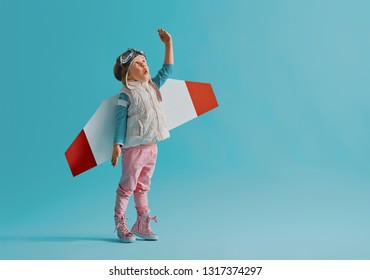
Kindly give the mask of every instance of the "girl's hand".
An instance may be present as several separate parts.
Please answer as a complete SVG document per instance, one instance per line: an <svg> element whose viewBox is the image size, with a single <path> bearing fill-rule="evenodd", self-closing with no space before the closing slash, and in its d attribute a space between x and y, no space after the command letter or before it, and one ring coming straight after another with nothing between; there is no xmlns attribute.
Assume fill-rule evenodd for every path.
<svg viewBox="0 0 370 280"><path fill-rule="evenodd" d="M165 49L164 64L174 64L174 58L173 51L172 38L170 34L166 31L163 29L158 29L158 34L161 40L165 45Z"/></svg>
<svg viewBox="0 0 370 280"><path fill-rule="evenodd" d="M166 45L171 45L172 43L172 38L170 34L166 31L163 29L158 29L158 34L162 42Z"/></svg>
<svg viewBox="0 0 370 280"><path fill-rule="evenodd" d="M117 165L118 159L121 153L121 149L120 145L115 145L113 146L112 157L111 162L113 167L115 167Z"/></svg>

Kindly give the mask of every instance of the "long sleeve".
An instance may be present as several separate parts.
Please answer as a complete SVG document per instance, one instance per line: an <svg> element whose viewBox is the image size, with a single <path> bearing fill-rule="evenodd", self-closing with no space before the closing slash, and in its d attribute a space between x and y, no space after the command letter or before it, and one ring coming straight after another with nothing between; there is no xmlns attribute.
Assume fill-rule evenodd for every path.
<svg viewBox="0 0 370 280"><path fill-rule="evenodd" d="M156 76L152 79L155 84L160 88L165 82L172 73L173 69L173 64L163 64L162 68L159 71Z"/></svg>
<svg viewBox="0 0 370 280"><path fill-rule="evenodd" d="M124 93L121 93L117 102L116 110L115 129L113 144L118 144L122 146L125 142L127 123L127 113L129 104L129 100L128 96Z"/></svg>

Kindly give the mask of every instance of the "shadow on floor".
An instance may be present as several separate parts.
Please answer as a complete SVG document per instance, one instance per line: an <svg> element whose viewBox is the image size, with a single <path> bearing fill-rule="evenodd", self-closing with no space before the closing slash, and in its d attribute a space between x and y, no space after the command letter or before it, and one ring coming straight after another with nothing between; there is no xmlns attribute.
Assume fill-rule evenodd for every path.
<svg viewBox="0 0 370 280"><path fill-rule="evenodd" d="M120 241L116 238L93 237L79 236L80 237L66 236L32 236L28 237L20 236L0 236L0 242L66 242L87 241L107 242L112 243L120 243Z"/></svg>

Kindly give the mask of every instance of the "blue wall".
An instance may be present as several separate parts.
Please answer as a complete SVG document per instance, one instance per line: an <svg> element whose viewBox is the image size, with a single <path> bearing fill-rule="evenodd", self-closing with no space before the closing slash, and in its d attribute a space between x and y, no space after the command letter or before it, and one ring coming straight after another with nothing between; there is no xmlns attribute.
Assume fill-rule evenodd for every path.
<svg viewBox="0 0 370 280"><path fill-rule="evenodd" d="M0 220L0 259L319 259L366 259L370 258L369 225L370 147L369 143L370 97L370 25L368 1L288 1L232 1L158 0L136 4L132 1L50 1L0 0L0 29L1 33L0 58L1 127ZM113 169L108 162L73 179L64 156L65 151L103 99L118 92L121 86L113 77L112 68L116 57L129 46L145 50L152 73L162 65L164 48L155 32L161 26L173 35L176 65L173 78L212 83L220 107L174 130L170 139L159 144L159 156L150 194L152 214L158 216L159 224L152 227L162 236L156 243L138 242L128 245L116 243L112 213L120 167ZM133 200L129 206L129 225L135 221Z"/></svg>

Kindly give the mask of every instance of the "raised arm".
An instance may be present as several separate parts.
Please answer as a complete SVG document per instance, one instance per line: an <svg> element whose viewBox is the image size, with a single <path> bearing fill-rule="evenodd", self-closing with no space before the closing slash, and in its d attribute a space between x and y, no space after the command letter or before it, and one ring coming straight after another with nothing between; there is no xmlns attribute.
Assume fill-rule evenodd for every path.
<svg viewBox="0 0 370 280"><path fill-rule="evenodd" d="M172 39L171 35L168 32L163 29L158 29L158 33L161 40L165 45L165 49L164 64L174 64L174 59L173 50Z"/></svg>

